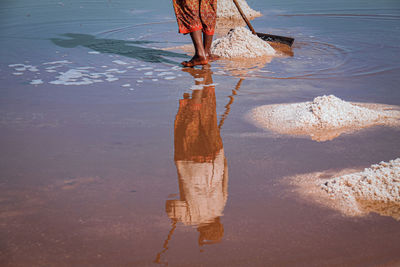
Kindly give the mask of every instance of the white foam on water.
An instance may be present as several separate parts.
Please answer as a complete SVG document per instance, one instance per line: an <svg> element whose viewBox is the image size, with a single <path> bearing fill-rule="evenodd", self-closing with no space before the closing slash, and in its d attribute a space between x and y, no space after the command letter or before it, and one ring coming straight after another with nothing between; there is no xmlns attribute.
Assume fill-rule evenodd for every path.
<svg viewBox="0 0 400 267"><path fill-rule="evenodd" d="M163 76L175 74L172 72L162 72L156 75L159 76Z"/></svg>
<svg viewBox="0 0 400 267"><path fill-rule="evenodd" d="M114 63L120 65L128 65L128 63L121 60L113 60L115 61L111 61Z"/></svg>
<svg viewBox="0 0 400 267"><path fill-rule="evenodd" d="M201 82L205 79L203 78L196 78L193 80L200 82Z"/></svg>
<svg viewBox="0 0 400 267"><path fill-rule="evenodd" d="M89 51L88 54L100 54L100 52L96 51Z"/></svg>
<svg viewBox="0 0 400 267"><path fill-rule="evenodd" d="M37 72L39 71L37 67L32 65L23 64L17 63L19 64L12 64L8 65L9 67L14 68L15 71L19 72L23 72L27 70L33 72Z"/></svg>
<svg viewBox="0 0 400 267"><path fill-rule="evenodd" d="M50 79L50 84L59 85L66 85L71 86L76 85L88 85L96 83L100 83L106 81L111 83L120 79L115 75L125 73L130 69L135 68L132 65L126 66L125 69L110 68L106 65L101 66L102 69L99 73L94 70L101 67L83 66L71 68L72 62L68 60L58 60L56 61L51 61L42 63L43 71L50 73L57 73L53 79ZM31 81L31 84L37 85L44 82L40 79L40 69L36 66L19 63L11 64L8 66L17 70L12 74L16 76L23 75L25 71L30 71L36 73L34 80ZM150 66L142 64L141 67L136 70L151 70L144 73L147 78L152 78L154 68ZM175 79L175 76L171 76L172 72L168 72L168 69L162 69L160 68L156 71L162 72L161 76L169 76L164 78L167 80ZM120 60L113 60L112 63L120 65L127 65L130 63ZM99 54L99 52L93 51L89 51L88 54ZM138 83L143 83L143 79L135 81ZM131 85L123 84L122 87L128 87ZM152 79L152 81L158 81L158 79Z"/></svg>
<svg viewBox="0 0 400 267"><path fill-rule="evenodd" d="M94 67L78 67L75 69L81 69L79 70L83 69L81 70L95 69Z"/></svg>
<svg viewBox="0 0 400 267"><path fill-rule="evenodd" d="M13 64L7 65L12 68L19 67L24 67L25 65L26 64L16 63L18 64Z"/></svg>
<svg viewBox="0 0 400 267"><path fill-rule="evenodd" d="M58 79L53 81L49 82L50 84L61 85L81 85L92 84L93 82L89 79L84 76L88 76L87 75L85 70L69 69L71 70L69 70L65 72L60 72L60 75L56 77ZM80 79L80 81L76 80Z"/></svg>
<svg viewBox="0 0 400 267"><path fill-rule="evenodd" d="M223 75L227 73L223 71L218 71L213 74L219 75Z"/></svg>
<svg viewBox="0 0 400 267"><path fill-rule="evenodd" d="M29 83L32 85L38 85L43 84L43 81L40 79L37 79L33 80Z"/></svg>
<svg viewBox="0 0 400 267"><path fill-rule="evenodd" d="M204 87L204 85L192 85L190 89L193 90L202 90Z"/></svg>
<svg viewBox="0 0 400 267"><path fill-rule="evenodd" d="M124 73L127 71L125 70L121 70L114 68L106 70L106 73Z"/></svg>
<svg viewBox="0 0 400 267"><path fill-rule="evenodd" d="M28 68L29 71L34 72L38 72L39 70L38 71L37 67L32 67Z"/></svg>
<svg viewBox="0 0 400 267"><path fill-rule="evenodd" d="M41 65L48 65L63 64L72 64L72 62L67 60L60 60L62 61L58 61L46 62Z"/></svg>
<svg viewBox="0 0 400 267"><path fill-rule="evenodd" d="M111 73L122 73L117 69L111 69L105 72L94 72L90 73L88 69L92 69L92 67L81 67L74 69L70 69L65 72L59 72L60 74L56 80L50 82L51 84L62 85L86 85L103 82L102 78L105 78L105 81L112 82L120 79L116 77Z"/></svg>
<svg viewBox="0 0 400 267"><path fill-rule="evenodd" d="M266 73L270 73L272 71L264 70L258 70L258 72Z"/></svg>
<svg viewBox="0 0 400 267"><path fill-rule="evenodd" d="M58 68L63 67L63 65L54 65L52 66L44 68L47 70L52 70Z"/></svg>
<svg viewBox="0 0 400 267"><path fill-rule="evenodd" d="M98 79L102 77L103 76L105 76L105 73L91 73L87 75L89 76L89 77L93 79Z"/></svg>
<svg viewBox="0 0 400 267"><path fill-rule="evenodd" d="M132 85L128 83L129 84L124 84L120 86L122 87L130 87Z"/></svg>
<svg viewBox="0 0 400 267"><path fill-rule="evenodd" d="M151 70L154 68L150 67L144 67L140 68L136 68L136 70L140 71L145 70Z"/></svg>

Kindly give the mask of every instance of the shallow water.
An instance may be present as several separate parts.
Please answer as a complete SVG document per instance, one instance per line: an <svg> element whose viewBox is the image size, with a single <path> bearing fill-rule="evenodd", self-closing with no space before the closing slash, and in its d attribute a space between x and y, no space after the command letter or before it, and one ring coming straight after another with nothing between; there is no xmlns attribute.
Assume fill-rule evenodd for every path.
<svg viewBox="0 0 400 267"><path fill-rule="evenodd" d="M0 261L3 266L203 266L372 266L400 263L399 220L374 214L360 218L350 218L303 200L281 181L286 176L333 169L360 168L399 157L399 129L375 127L352 134L346 134L327 142L315 142L309 139L278 135L258 129L243 117L248 111L259 105L309 101L318 95L333 94L344 100L399 105L400 5L397 1L301 1L248 1L249 5L265 15L252 21L257 31L295 37L293 56L278 57L259 62L214 62L206 69L182 70L177 63L190 57L182 50L160 50L190 43L188 36L179 36L170 1L7 1L0 3L0 128L1 155L0 166Z"/></svg>

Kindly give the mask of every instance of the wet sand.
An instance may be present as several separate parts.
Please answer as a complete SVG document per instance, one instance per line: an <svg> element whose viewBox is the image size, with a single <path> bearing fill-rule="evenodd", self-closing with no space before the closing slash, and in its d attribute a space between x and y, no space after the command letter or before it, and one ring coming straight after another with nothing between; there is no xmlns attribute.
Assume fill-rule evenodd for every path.
<svg viewBox="0 0 400 267"><path fill-rule="evenodd" d="M131 16L111 20L116 24L99 26L89 20L83 22L83 32L97 39L94 43L69 47L69 42L54 42L49 39L69 39L61 34L76 32L82 28L72 20L64 28L55 30L47 23L35 25L53 32L43 41L33 41L32 50L48 44L48 50L39 49L32 57L18 42L12 49L7 45L13 38L3 39L0 44L10 49L10 55L2 52L0 97L0 167L0 266L230 266L397 266L400 260L400 223L393 218L373 213L363 217L347 217L336 211L299 197L292 187L282 183L282 178L328 170L361 169L374 163L397 158L400 150L399 129L376 126L321 143L306 139L278 135L254 127L243 116L255 107L268 104L303 102L322 94L333 94L349 101L399 105L397 65L386 59L398 54L399 46L385 46L379 59L373 57L369 43L355 49L359 39L342 41L343 28L330 30L325 36L313 37L324 34L312 27L318 18L340 24L341 19L310 16L310 20L266 15L258 26L260 32L268 32L266 25L276 28L276 35L290 29L297 35L292 56L275 58L262 64L229 67L228 62L212 62L210 70L185 71L169 62L188 58L185 51L175 50L168 57L160 48L186 45L187 37L176 36L175 22L129 27L134 16L143 19L143 23L170 20L164 12L152 19L142 5L125 13ZM100 80L87 85L51 84L63 72L81 67L95 67L70 82ZM36 66L39 72L25 70L23 75L14 75L15 70L8 65L19 63ZM196 168L215 179L205 183L196 182L196 177L187 172ZM69 60L72 64L61 64L56 73L47 71L45 62ZM163 41L158 44L128 43L128 38L138 38L130 41ZM216 203L215 210L207 211L207 195ZM190 221L185 214L196 214L196 220ZM172 213L173 207L185 207L179 212ZM42 84L30 84L32 80L40 80ZM305 25L300 30L294 25Z"/></svg>

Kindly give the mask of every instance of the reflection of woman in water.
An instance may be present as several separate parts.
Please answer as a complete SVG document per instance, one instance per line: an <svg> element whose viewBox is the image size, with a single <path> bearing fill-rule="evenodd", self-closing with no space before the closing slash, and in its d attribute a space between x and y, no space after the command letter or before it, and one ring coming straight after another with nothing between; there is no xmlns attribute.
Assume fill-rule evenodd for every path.
<svg viewBox="0 0 400 267"><path fill-rule="evenodd" d="M188 225L196 226L199 233L198 246L216 243L221 241L225 230L220 220L228 197L228 171L220 131L223 121L228 114L233 97L226 107L227 109L221 120L220 125L217 124L215 88L212 81L211 70L204 68L202 70L189 68L183 70L189 72L195 79L197 86L203 86L203 90L193 90L192 94L185 93L179 104L179 109L175 119L174 134L175 153L174 158L178 173L178 179L180 195L180 200L166 200L166 212L172 220L172 227L164 243L162 251L158 253L154 262L161 264L161 255L168 250L168 245L178 222Z"/></svg>
<svg viewBox="0 0 400 267"><path fill-rule="evenodd" d="M227 166L224 154L222 141L217 123L215 89L212 83L211 71L206 69L200 70L190 69L189 72L198 80L197 84L205 87L201 90L193 90L192 96L185 94L179 105L179 109L175 121L175 161L178 173L180 200L169 200L166 204L167 213L170 218L188 225L197 225L199 233L199 245L221 241L223 234L223 227L219 218L222 214L227 200L227 187L228 177Z"/></svg>

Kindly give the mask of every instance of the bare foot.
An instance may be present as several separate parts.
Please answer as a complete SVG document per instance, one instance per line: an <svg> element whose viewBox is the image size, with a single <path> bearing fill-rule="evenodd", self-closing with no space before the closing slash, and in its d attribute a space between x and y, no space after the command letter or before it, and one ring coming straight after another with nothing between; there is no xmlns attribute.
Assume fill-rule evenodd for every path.
<svg viewBox="0 0 400 267"><path fill-rule="evenodd" d="M191 60L187 61L183 61L181 64L185 67L191 67L199 65L204 65L208 64L208 59L206 57L202 57L195 55Z"/></svg>

